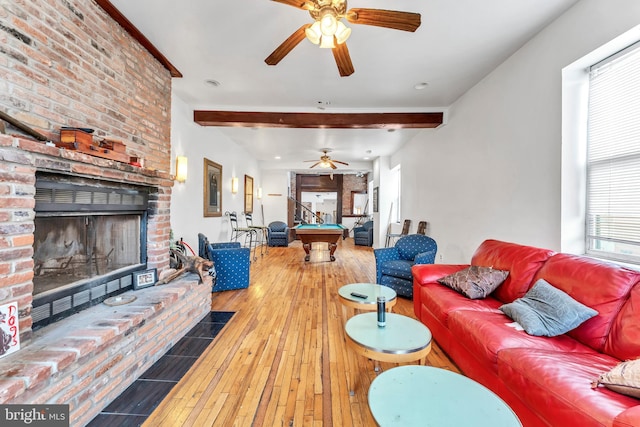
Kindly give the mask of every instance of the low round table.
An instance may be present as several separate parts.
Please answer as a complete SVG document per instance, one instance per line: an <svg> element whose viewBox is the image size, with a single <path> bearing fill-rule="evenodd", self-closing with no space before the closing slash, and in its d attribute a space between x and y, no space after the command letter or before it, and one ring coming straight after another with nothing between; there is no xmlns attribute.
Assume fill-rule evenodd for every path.
<svg viewBox="0 0 640 427"><path fill-rule="evenodd" d="M348 346L352 348L356 354L375 361L395 363L404 363L418 360L421 362L430 353L431 347L432 334L428 328L419 321L409 317L393 313L386 313L386 327L377 326L377 312L368 312L354 316L345 323L345 333ZM357 373L357 363L352 363L351 370L350 392L353 392Z"/></svg>
<svg viewBox="0 0 640 427"><path fill-rule="evenodd" d="M369 406L375 421L381 426L400 426L404 427L415 426L426 427L461 426L478 427L482 426L501 427L523 426L510 407L494 393L482 385L460 374L434 367L410 365L390 369L376 377L371 384L368 394Z"/></svg>
<svg viewBox="0 0 640 427"><path fill-rule="evenodd" d="M349 307L356 310L367 311L377 311L377 296L384 296L386 299L386 308L389 312L397 301L397 296L395 291L390 287L369 283L355 283L342 286L338 291L339 298L344 308ZM366 295L367 298L354 297L351 293Z"/></svg>

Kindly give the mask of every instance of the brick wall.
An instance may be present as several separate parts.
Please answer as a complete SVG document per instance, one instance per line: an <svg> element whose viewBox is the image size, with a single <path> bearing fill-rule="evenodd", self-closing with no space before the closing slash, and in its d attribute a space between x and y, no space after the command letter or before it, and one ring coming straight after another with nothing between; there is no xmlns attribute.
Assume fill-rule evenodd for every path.
<svg viewBox="0 0 640 427"><path fill-rule="evenodd" d="M0 135L0 305L18 300L20 310L20 334L25 345L31 337L31 320L30 313L32 297L35 172L39 170L152 186L147 233L148 266L162 270L167 268L170 227L170 203L172 182L170 175L170 129L171 77L169 72L92 1L69 0L57 1L31 0L0 3L0 109L55 141L59 140L60 126L91 127L98 138L108 136L120 139L126 144L128 154L144 158L145 168L141 168L72 151L49 146L31 139L9 125L5 131L12 135Z"/></svg>
<svg viewBox="0 0 640 427"><path fill-rule="evenodd" d="M0 403L69 403L71 412L71 425L84 425L156 360L210 309L211 284L197 285L193 282L137 290L138 302L115 309L99 305L32 333L31 329L35 172L46 171L148 186L151 190L147 229L147 265L160 273L169 267L170 203L173 182L170 174L170 134L171 74L91 0L31 0L0 2L0 109L54 141L58 141L60 126L95 128L95 136L123 140L129 155L144 158L143 168L50 146L34 140L12 126L0 126L9 135L0 135L0 305L17 301L20 309L19 318L22 350L0 359Z"/></svg>
<svg viewBox="0 0 640 427"><path fill-rule="evenodd" d="M344 190L342 196L342 215L351 215L353 212L352 201L351 199L353 191L358 192L367 192L367 175L362 176L364 177L359 177L353 174L348 175L344 175L343 180L343 188ZM370 213L373 209L369 209Z"/></svg>
<svg viewBox="0 0 640 427"><path fill-rule="evenodd" d="M31 0L0 2L0 108L10 115L32 127L54 140L58 139L60 126L93 128L97 137L110 136L124 141L129 154L144 158L146 167L163 171L170 171L169 155L171 84L170 73L136 42L95 3L88 0L64 0L60 1Z"/></svg>

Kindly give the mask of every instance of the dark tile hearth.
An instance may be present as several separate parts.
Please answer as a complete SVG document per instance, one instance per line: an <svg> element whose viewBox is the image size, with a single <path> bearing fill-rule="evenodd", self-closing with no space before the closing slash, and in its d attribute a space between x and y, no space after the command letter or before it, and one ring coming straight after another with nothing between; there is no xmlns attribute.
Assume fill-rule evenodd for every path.
<svg viewBox="0 0 640 427"><path fill-rule="evenodd" d="M88 427L129 427L140 426L166 396L174 386L191 367L229 320L235 312L212 312L207 315L197 324L162 357L89 423Z"/></svg>

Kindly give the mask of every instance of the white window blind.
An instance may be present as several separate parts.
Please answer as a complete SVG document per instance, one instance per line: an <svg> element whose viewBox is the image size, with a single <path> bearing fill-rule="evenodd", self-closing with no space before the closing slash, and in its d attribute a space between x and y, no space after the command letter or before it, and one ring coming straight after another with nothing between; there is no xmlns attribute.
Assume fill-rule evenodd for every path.
<svg viewBox="0 0 640 427"><path fill-rule="evenodd" d="M589 88L587 172L586 243L587 253L601 257L640 264L640 48L637 44L591 67Z"/></svg>

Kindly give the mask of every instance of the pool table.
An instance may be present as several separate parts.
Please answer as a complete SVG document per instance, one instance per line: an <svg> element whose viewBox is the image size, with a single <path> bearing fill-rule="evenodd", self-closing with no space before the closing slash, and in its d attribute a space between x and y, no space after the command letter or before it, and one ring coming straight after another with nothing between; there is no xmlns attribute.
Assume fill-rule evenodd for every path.
<svg viewBox="0 0 640 427"><path fill-rule="evenodd" d="M305 253L305 261L309 261L312 243L317 242L327 242L329 246L330 256L331 261L335 261L334 253L335 253L339 239L343 236L346 227L340 224L302 224L294 227L296 234L302 242Z"/></svg>

